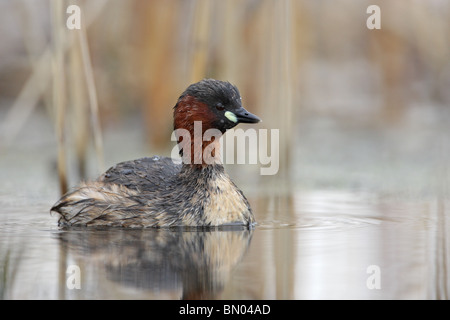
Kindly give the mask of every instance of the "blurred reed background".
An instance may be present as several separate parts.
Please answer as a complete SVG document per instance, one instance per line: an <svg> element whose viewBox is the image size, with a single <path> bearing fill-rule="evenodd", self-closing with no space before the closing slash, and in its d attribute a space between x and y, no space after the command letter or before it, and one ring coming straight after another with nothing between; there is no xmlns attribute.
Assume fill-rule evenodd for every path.
<svg viewBox="0 0 450 320"><path fill-rule="evenodd" d="M289 177L295 155L292 151L299 137L299 128L305 119L317 117L332 119L346 126L388 128L403 125L412 119L432 124L442 124L442 113L450 107L450 3L445 0L422 1L280 0L166 0L162 1L122 0L71 1L67 0L0 0L0 145L1 152L8 152L20 133L30 129L36 113L44 112L54 125L61 191L77 181L67 181L67 149L76 155L79 177L85 177L89 146L94 146L98 173L105 168L102 132L105 127L112 128L132 117L144 120L139 125L146 142L146 154L168 153L172 122L172 107L181 92L191 83L206 77L228 80L240 88L245 107L262 117L263 122L259 128L280 129L280 171L277 177ZM65 10L71 3L81 6L81 30L68 30L65 25L68 15ZM370 30L366 27L367 7L375 3L381 7L381 30Z"/></svg>

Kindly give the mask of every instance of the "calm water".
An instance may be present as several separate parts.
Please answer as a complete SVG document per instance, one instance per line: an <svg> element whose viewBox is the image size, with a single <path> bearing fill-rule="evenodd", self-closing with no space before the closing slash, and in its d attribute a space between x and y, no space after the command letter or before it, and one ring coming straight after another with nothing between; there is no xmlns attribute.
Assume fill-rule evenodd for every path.
<svg viewBox="0 0 450 320"><path fill-rule="evenodd" d="M294 184L264 179L259 183L241 178L232 167L230 173L248 196L259 224L254 230L237 229L205 232L150 230L114 230L59 229L56 223L57 218L49 214L49 209L58 197L58 186L54 171L53 139L38 139L32 133L19 138L20 143L1 153L0 220L0 297L6 299L178 299L208 298L221 299L448 299L450 264L448 173L447 132L423 127L419 130L414 127L389 133L371 132L341 128L325 122L303 127L294 156L296 160L291 171ZM140 155L135 148L123 144L127 158L115 153L108 157L112 163ZM30 131L36 130L51 138L51 128L32 123ZM126 139L135 132L120 135Z"/></svg>

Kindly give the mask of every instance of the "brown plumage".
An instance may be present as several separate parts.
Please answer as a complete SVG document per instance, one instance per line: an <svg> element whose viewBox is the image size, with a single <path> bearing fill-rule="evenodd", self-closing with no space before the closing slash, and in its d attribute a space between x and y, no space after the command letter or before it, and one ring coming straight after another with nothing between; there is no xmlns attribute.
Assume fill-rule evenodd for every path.
<svg viewBox="0 0 450 320"><path fill-rule="evenodd" d="M65 195L50 209L60 215L59 225L94 226L115 226L135 228L185 226L196 227L228 225L232 224L251 225L255 222L249 203L243 194L230 179L219 160L216 149L212 148L212 162L203 159L204 150L219 143L214 137L209 141L204 141L194 129L194 120L202 123L202 135L209 129L218 129L219 135L241 122L254 123L261 121L241 106L240 95L236 87L229 83L211 79L207 79L191 85L180 97L174 109L174 129L185 129L192 139L179 139L179 145L183 163L177 163L171 158L157 156L119 163L107 171L95 181L84 183ZM194 141L200 141L201 148L194 147Z"/></svg>

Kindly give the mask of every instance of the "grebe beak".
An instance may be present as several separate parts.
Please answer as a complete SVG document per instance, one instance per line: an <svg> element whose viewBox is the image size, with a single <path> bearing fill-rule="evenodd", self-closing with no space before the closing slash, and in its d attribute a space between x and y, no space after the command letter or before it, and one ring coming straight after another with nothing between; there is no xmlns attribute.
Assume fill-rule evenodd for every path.
<svg viewBox="0 0 450 320"><path fill-rule="evenodd" d="M261 121L261 119L255 115L247 111L245 108L241 107L236 110L233 113L235 117L236 121L233 122L240 123L257 123Z"/></svg>

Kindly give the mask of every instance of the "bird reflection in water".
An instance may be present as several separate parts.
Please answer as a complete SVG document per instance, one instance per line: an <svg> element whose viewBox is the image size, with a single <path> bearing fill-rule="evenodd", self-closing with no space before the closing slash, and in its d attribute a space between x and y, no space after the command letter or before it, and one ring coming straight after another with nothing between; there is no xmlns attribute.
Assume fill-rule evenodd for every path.
<svg viewBox="0 0 450 320"><path fill-rule="evenodd" d="M155 229L132 230L128 229L102 229L92 230L73 228L62 230L58 235L61 247L61 251L67 262L70 255L85 268L94 268L98 284L92 284L92 279L86 283L82 283L83 288L88 288L87 292L94 293L96 297L110 297L110 289L98 283L103 279L101 275L105 274L107 280L124 287L151 292L156 299L160 296L173 296L173 292L178 292L178 298L187 299L208 299L217 297L222 291L229 278L231 271L241 260L245 254L250 244L253 230L243 227L228 227L217 230ZM90 298L79 292L82 298Z"/></svg>

